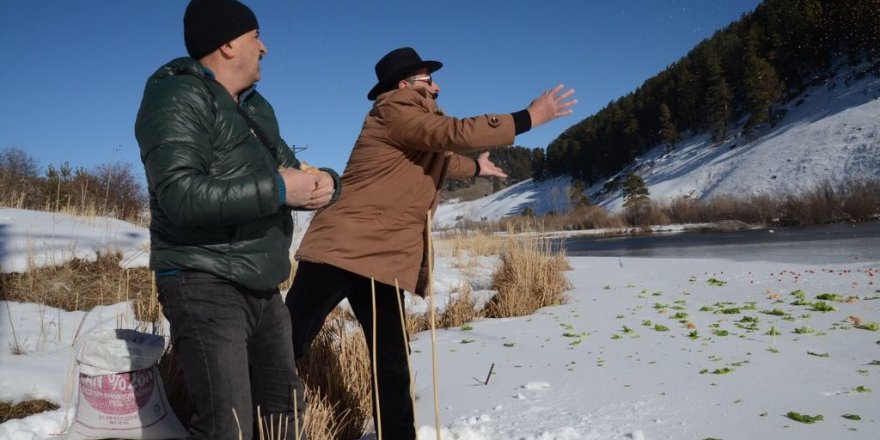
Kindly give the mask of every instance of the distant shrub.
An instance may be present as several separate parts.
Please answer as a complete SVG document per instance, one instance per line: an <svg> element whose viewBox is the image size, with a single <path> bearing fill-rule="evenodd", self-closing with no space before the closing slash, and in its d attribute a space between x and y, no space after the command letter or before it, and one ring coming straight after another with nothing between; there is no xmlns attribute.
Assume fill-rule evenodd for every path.
<svg viewBox="0 0 880 440"><path fill-rule="evenodd" d="M23 209L32 209L41 198L41 188L36 160L20 149L8 147L0 151L0 204L4 206Z"/></svg>
<svg viewBox="0 0 880 440"><path fill-rule="evenodd" d="M867 221L880 212L880 181L858 181L848 183L844 188L842 192L841 211L852 220L857 221Z"/></svg>
<svg viewBox="0 0 880 440"><path fill-rule="evenodd" d="M20 149L8 147L0 151L0 206L24 209L60 212L89 216L109 216L140 224L146 224L143 215L147 207L147 197L130 164L118 163L105 163L97 165L93 169L73 168L66 162L57 167L49 165L43 175L39 173L36 160Z"/></svg>

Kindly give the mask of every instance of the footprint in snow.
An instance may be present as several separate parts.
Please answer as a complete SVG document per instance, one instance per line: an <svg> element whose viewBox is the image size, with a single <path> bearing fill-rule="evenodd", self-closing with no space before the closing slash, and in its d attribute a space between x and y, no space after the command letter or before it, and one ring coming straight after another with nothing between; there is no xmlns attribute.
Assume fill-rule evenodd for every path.
<svg viewBox="0 0 880 440"><path fill-rule="evenodd" d="M522 385L522 388L529 390L539 390L548 389L550 388L550 384L546 382L529 382L524 385Z"/></svg>

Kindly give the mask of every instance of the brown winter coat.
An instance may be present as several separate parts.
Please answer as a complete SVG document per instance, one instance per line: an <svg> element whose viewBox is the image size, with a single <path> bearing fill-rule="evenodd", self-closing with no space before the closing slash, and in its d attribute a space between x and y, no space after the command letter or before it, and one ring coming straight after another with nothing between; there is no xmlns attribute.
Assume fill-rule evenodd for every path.
<svg viewBox="0 0 880 440"><path fill-rule="evenodd" d="M475 160L458 154L513 144L515 133L513 117L509 114L487 115L461 119L446 116L424 89L403 88L390 91L379 96L366 118L342 177L342 194L336 203L317 213L312 220L296 255L298 260L328 264L393 286L397 280L401 289L421 295L425 294L427 273L426 226L427 213L435 209L444 177L467 178L476 173Z"/></svg>

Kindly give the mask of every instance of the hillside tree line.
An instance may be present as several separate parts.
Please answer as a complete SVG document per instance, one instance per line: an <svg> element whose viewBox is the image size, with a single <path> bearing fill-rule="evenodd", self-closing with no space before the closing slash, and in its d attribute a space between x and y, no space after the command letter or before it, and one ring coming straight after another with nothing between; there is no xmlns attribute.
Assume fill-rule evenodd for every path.
<svg viewBox="0 0 880 440"><path fill-rule="evenodd" d="M547 147L543 163L537 166L531 161L534 178L566 174L591 184L614 175L641 154L658 145L672 149L683 132L708 132L716 142L723 140L735 121L744 120L747 131L766 124L773 124L781 115L776 107L812 85L820 84L833 74L834 63L844 61L854 66L866 62L871 63L857 75L880 74L880 0L766 0L753 11L700 43L684 57L644 83L635 91L608 104L594 115L570 127ZM532 158L545 153L531 152Z"/></svg>

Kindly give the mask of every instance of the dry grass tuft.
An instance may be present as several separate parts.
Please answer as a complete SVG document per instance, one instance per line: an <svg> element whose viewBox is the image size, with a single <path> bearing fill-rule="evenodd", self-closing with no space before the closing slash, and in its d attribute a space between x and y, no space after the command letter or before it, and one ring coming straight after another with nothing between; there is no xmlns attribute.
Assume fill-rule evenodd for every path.
<svg viewBox="0 0 880 440"><path fill-rule="evenodd" d="M444 328L458 327L473 320L477 315L475 308L475 302L471 295L472 291L470 286L467 282L463 282L459 288L454 292L450 292L449 300L443 312L439 315L437 327Z"/></svg>
<svg viewBox="0 0 880 440"><path fill-rule="evenodd" d="M307 410L304 419L305 431L309 440L334 440L347 438L343 433L345 426L350 423L346 414L340 418L339 413L336 409L337 404L332 403L326 396L308 389L306 391Z"/></svg>
<svg viewBox="0 0 880 440"><path fill-rule="evenodd" d="M310 436L321 432L336 432L334 438L344 439L359 438L363 435L368 422L372 417L371 388L372 380L368 350L360 326L348 320L340 313L334 313L329 316L324 326L312 344L307 355L299 361L298 368L309 393L320 397L314 400L330 414L321 415L311 422L306 422ZM333 421L333 426L319 426L318 419ZM307 415L315 409L311 400L306 410ZM313 440L320 438L313 435Z"/></svg>
<svg viewBox="0 0 880 440"><path fill-rule="evenodd" d="M438 239L434 241L435 247L438 255L443 256L450 256L460 259L467 255L473 257L497 255L504 248L504 239L496 235L479 232L466 232L457 231L445 234Z"/></svg>
<svg viewBox="0 0 880 440"><path fill-rule="evenodd" d="M406 329L408 337L412 339L414 335L423 331L430 329L430 322L427 313L417 314L406 311Z"/></svg>
<svg viewBox="0 0 880 440"><path fill-rule="evenodd" d="M0 424L12 419L20 419L43 412L55 410L59 408L59 406L51 402L44 400L34 399L20 402L14 405L8 402L0 401Z"/></svg>
<svg viewBox="0 0 880 440"><path fill-rule="evenodd" d="M69 311L79 310L86 311L100 305L110 305L125 301L132 301L137 319L143 322L156 322L161 315L152 280L152 273L147 268L125 269L120 267L121 254L116 253L98 254L97 260L93 262L77 259L60 266L31 269L24 273L0 273L0 300L35 303L43 304Z"/></svg>
<svg viewBox="0 0 880 440"><path fill-rule="evenodd" d="M498 292L486 305L484 312L485 316L491 318L513 317L530 315L542 307L564 303L566 298L563 292L572 287L562 272L570 268L562 252L554 252L549 241L510 236L507 248L501 256L501 265L493 276L493 289Z"/></svg>

